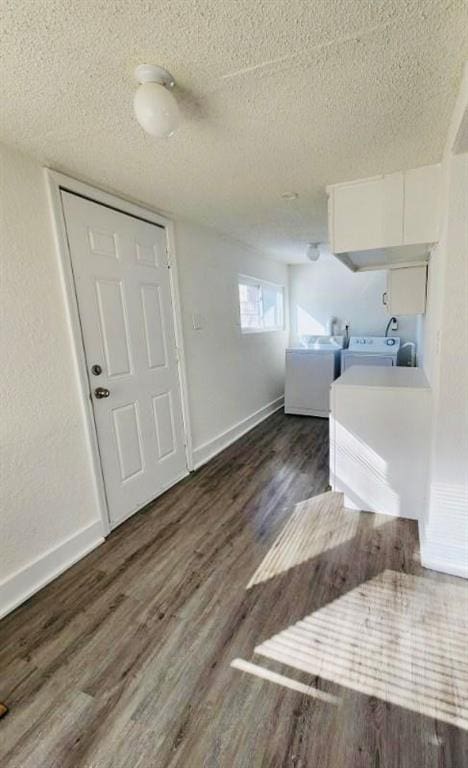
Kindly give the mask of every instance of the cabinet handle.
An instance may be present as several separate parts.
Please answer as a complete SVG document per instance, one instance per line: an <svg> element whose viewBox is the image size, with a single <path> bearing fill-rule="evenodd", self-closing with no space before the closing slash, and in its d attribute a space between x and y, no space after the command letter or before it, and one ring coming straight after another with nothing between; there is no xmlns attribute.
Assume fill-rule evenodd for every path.
<svg viewBox="0 0 468 768"><path fill-rule="evenodd" d="M387 296L388 292L386 290L382 295L382 302L384 306L387 306Z"/></svg>

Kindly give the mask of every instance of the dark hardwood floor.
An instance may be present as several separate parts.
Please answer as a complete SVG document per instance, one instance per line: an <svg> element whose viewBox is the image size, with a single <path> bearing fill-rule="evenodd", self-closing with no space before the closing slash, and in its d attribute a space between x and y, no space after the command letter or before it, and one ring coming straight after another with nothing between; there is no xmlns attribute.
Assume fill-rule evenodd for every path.
<svg viewBox="0 0 468 768"><path fill-rule="evenodd" d="M100 547L0 623L0 698L10 706L10 712L0 723L0 765L4 768L439 768L461 768L468 765L468 722L460 680L468 680L467 635L459 595L466 596L465 582L423 570L419 564L416 522L343 511L333 493L297 508L296 504L325 491L328 480L328 421L277 413L117 530Z"/></svg>

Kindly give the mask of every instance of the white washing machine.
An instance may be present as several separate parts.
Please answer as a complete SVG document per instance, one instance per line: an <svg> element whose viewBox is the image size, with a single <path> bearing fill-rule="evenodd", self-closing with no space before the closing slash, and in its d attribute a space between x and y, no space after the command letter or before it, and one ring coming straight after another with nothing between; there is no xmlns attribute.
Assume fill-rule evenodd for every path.
<svg viewBox="0 0 468 768"><path fill-rule="evenodd" d="M307 347L291 347L286 350L285 413L323 417L329 417L330 405L330 386L340 373L340 354L343 347L343 336L312 336L307 338Z"/></svg>
<svg viewBox="0 0 468 768"><path fill-rule="evenodd" d="M400 346L400 337L379 337L363 336L361 337L351 337L348 348L341 351L341 374L351 366L358 365L387 366L396 366L398 353Z"/></svg>

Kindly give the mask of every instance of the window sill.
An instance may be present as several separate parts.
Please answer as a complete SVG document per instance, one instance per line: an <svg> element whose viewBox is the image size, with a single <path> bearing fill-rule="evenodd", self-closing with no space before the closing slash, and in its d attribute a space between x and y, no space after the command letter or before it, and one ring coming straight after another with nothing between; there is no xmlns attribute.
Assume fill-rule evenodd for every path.
<svg viewBox="0 0 468 768"><path fill-rule="evenodd" d="M247 328L241 328L241 333L244 335L260 334L271 333L284 332L285 329L282 327L277 327L273 328L263 328L259 329Z"/></svg>

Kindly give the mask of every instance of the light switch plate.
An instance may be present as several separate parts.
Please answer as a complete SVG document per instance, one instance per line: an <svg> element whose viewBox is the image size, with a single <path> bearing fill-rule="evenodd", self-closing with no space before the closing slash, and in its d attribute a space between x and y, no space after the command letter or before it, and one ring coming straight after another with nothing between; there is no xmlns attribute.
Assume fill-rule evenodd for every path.
<svg viewBox="0 0 468 768"><path fill-rule="evenodd" d="M201 314L197 312L193 312L195 313L192 313L192 326L193 330L203 330L204 320Z"/></svg>

